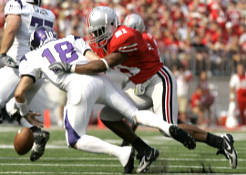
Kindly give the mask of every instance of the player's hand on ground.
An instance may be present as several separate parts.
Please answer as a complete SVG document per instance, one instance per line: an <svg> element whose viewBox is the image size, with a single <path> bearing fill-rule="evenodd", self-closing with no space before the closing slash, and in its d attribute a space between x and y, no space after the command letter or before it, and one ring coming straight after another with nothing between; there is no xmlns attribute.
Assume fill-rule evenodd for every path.
<svg viewBox="0 0 246 175"><path fill-rule="evenodd" d="M56 62L52 64L49 66L49 69L53 71L54 72L59 75L64 75L62 74L67 73L71 72L71 66L73 66L69 64L64 62Z"/></svg>
<svg viewBox="0 0 246 175"><path fill-rule="evenodd" d="M17 63L13 60L13 58L5 54L0 54L0 62L1 62L6 66L14 68L18 68L18 67Z"/></svg>
<svg viewBox="0 0 246 175"><path fill-rule="evenodd" d="M40 121L35 118L37 116L41 116L41 114L39 113L33 112L32 111L28 112L25 116L22 116L30 123L35 126L39 128L42 128L43 126L43 122Z"/></svg>

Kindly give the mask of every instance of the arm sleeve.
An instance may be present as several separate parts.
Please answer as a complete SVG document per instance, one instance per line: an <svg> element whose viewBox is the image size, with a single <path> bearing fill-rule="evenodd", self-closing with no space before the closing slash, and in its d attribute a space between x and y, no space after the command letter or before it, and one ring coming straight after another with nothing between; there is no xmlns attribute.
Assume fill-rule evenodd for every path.
<svg viewBox="0 0 246 175"><path fill-rule="evenodd" d="M28 60L26 56L23 56L21 59L21 61L19 65L19 75L20 77L26 75L28 75L34 78L34 82L35 81L41 78L42 77L41 74L41 70L39 68L35 68L34 64L33 66L33 61L32 63L29 59Z"/></svg>
<svg viewBox="0 0 246 175"><path fill-rule="evenodd" d="M114 36L111 41L110 43L111 45L111 53L114 52L120 52L125 54L134 55L138 50L138 43L137 41L138 39L135 34L131 31L128 31L123 29L115 32ZM124 31L126 32L123 32Z"/></svg>
<svg viewBox="0 0 246 175"><path fill-rule="evenodd" d="M4 9L4 14L5 16L9 14L13 14L20 15L22 12L22 6L23 6L21 2L22 1L14 1L10 0L12 1L8 1Z"/></svg>

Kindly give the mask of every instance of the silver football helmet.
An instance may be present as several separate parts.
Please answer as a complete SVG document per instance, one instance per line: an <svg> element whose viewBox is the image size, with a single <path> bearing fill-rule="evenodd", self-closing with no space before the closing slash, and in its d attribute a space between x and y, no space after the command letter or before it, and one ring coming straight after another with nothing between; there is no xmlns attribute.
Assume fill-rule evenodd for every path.
<svg viewBox="0 0 246 175"><path fill-rule="evenodd" d="M41 4L41 0L26 0L27 4L28 3L34 4L40 6Z"/></svg>
<svg viewBox="0 0 246 175"><path fill-rule="evenodd" d="M141 16L135 13L131 14L126 16L124 21L123 24L124 25L137 30L142 33L145 29L145 27L144 22Z"/></svg>
<svg viewBox="0 0 246 175"><path fill-rule="evenodd" d="M92 10L87 18L88 29L89 35L89 41L91 44L95 44L96 47L101 48L105 46L112 36L114 32L117 28L119 24L118 23L118 18L115 12L112 8L104 6L99 6L92 9Z"/></svg>

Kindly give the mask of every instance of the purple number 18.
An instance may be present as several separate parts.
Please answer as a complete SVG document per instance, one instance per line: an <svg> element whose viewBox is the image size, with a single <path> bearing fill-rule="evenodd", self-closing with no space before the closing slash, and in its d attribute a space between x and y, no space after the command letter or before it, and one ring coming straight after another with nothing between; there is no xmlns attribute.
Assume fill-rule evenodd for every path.
<svg viewBox="0 0 246 175"><path fill-rule="evenodd" d="M71 43L67 41L63 41L65 42L57 43L54 47L56 51L59 55L60 60L63 62L70 63L75 60L78 59L78 56ZM56 61L49 48L45 48L42 54L42 57L46 57L51 64L52 64Z"/></svg>

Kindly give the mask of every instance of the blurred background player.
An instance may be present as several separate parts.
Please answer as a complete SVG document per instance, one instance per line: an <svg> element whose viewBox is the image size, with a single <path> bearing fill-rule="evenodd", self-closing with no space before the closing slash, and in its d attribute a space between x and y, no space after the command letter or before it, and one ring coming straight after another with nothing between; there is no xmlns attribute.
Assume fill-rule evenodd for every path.
<svg viewBox="0 0 246 175"><path fill-rule="evenodd" d="M236 67L236 73L231 76L230 82L229 87L230 85L230 103L233 103L231 104L228 105L233 105L234 102L235 103L235 107L237 106L239 110L240 114L240 118L239 120L241 125L246 125L246 77L244 65L242 63L238 63Z"/></svg>
<svg viewBox="0 0 246 175"><path fill-rule="evenodd" d="M214 103L214 98L215 98L214 94L212 94L207 76L207 72L205 71L201 71L199 78L197 87L193 93L192 94L190 103L192 112L196 115L197 122L196 122L198 126L203 127L205 127L210 125L213 123L212 112L212 106Z"/></svg>
<svg viewBox="0 0 246 175"><path fill-rule="evenodd" d="M39 7L41 3L41 0L11 0L6 3L4 11L5 19L4 31L1 42L0 55L0 60L5 66L0 69L0 81L2 82L0 86L0 109L4 108L7 102L13 97L15 89L19 81L19 74L18 67L21 57L30 50L29 44L30 34L34 31L36 27L45 25L52 28L54 23L55 17L53 13L49 10L44 9ZM30 157L30 161L34 161L38 159L43 155L46 143L49 138L49 133L38 128L33 126L29 123L22 117L19 122L24 126L31 128L33 132L34 136L34 143ZM40 87L41 83L37 82L33 88L29 90L28 95L28 102L29 104L33 96ZM10 100L13 101L9 103L9 113L14 114L17 110L15 106L18 108L22 106L22 104L14 104L14 100ZM24 114L20 114L23 116Z"/></svg>
<svg viewBox="0 0 246 175"><path fill-rule="evenodd" d="M185 123L189 121L189 119L187 113L188 109L189 99L188 93L189 93L190 84L192 77L192 73L188 70L184 64L180 63L180 64L176 66L178 68L176 70L172 69L177 81L177 88L178 106L178 119Z"/></svg>

